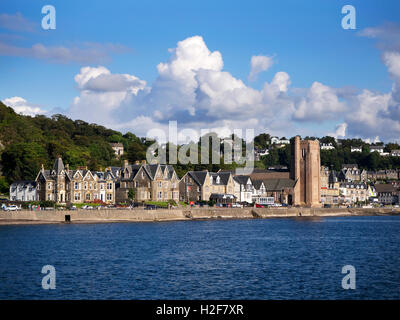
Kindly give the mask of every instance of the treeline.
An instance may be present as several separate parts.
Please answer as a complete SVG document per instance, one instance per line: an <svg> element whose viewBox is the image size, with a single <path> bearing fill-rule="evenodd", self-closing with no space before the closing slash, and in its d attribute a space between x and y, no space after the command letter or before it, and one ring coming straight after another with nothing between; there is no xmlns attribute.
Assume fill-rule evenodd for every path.
<svg viewBox="0 0 400 320"><path fill-rule="evenodd" d="M108 166L121 166L126 158L131 164L138 160L146 159L146 150L155 141L147 141L130 132L123 134L96 124L92 124L79 120L72 120L61 114L57 114L50 117L39 115L34 117L19 115L11 108L0 102L0 170L2 174L0 178L0 192L7 192L9 185L12 181L34 179L39 171L42 163L46 168L52 168L55 158L61 156L64 162L69 164L71 169L81 166L86 166L91 170L101 170ZM328 151L321 150L321 164L338 171L344 163L357 163L361 169L376 170L383 169L400 168L400 157L383 157L369 151L369 145L359 139L349 139L341 140L339 145L332 136L319 139L323 143L331 143L336 149ZM269 134L264 133L255 137L254 142L255 149L269 149L269 154L255 163L255 167L262 168L278 165L283 165L290 167L291 152L289 144L281 148L270 144L271 138ZM234 169L240 165L235 163L225 164L222 144L219 164L212 164L212 152L209 153L209 164L201 164L200 142L195 144L198 148L198 164L186 163L179 163L173 166L180 177L190 170L206 170L213 171ZM123 144L125 152L123 156L117 159L110 144L114 142ZM395 149L400 149L399 144L391 143L385 145L385 151L389 152ZM351 146L362 146L363 153L354 153L350 151ZM210 144L215 133L211 133L201 138L208 139ZM244 156L245 154L245 142L241 141ZM304 137L310 139L317 139L314 137ZM178 146L178 152L183 146Z"/></svg>
<svg viewBox="0 0 400 320"><path fill-rule="evenodd" d="M4 187L4 180L9 183L16 180L34 179L43 163L46 168L52 168L55 158L61 156L64 162L69 164L71 169L81 166L87 166L91 170L99 170L111 165L119 166L126 157L132 161L145 158L145 153L149 143L129 132L124 135L117 131L111 130L99 125L89 123L79 120L74 121L60 114L54 115L50 118L40 115L34 117L19 115L11 108L6 106L0 102L0 136L1 170L5 179L0 179L0 186ZM112 142L119 142L123 144L127 154L120 159L116 158L110 144Z"/></svg>
<svg viewBox="0 0 400 320"><path fill-rule="evenodd" d="M375 152L370 153L370 145L359 139L342 139L338 142L332 137L327 136L319 139L320 143L331 143L335 149L331 150L321 150L321 165L337 171L341 170L343 164L357 164L359 168L374 171L385 169L400 169L400 157L382 156ZM281 148L270 145L268 142L270 138L268 134L261 134L255 138L255 146L261 149L270 147L268 155L262 157L261 161L265 167L277 165L284 165L290 168L291 151L290 144ZM384 146L384 151L389 153L393 150L400 149L400 146L396 143L389 143ZM351 152L351 147L361 147L362 152ZM304 137L304 139L316 139L316 137ZM381 142L373 145L384 145Z"/></svg>

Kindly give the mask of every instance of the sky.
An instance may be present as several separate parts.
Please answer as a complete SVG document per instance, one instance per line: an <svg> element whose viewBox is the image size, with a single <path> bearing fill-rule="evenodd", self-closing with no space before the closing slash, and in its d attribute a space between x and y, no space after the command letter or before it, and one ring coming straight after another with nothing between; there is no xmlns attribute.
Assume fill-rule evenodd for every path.
<svg viewBox="0 0 400 320"><path fill-rule="evenodd" d="M178 130L195 131L209 129L224 135L235 129L254 129L255 134L266 132L280 137L329 135L339 138L360 138L372 141L400 141L400 1L287 0L273 1L193 1L102 1L75 1L1 0L0 5L0 69L3 75L0 81L0 100L20 113L29 115L62 113L71 118L99 124L124 132L130 131L140 136L149 135L149 129L167 130L169 121L177 121ZM56 10L55 29L42 29L42 8L51 4ZM342 8L345 4L355 7L355 29L344 29Z"/></svg>

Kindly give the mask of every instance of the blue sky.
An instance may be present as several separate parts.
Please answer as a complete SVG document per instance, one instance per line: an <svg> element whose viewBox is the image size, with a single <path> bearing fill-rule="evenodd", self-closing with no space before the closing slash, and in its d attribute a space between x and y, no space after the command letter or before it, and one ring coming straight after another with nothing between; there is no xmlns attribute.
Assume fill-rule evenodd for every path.
<svg viewBox="0 0 400 320"><path fill-rule="evenodd" d="M75 97L82 97L85 84L79 86L74 78L85 67L96 68L103 66L113 75L128 74L146 82L147 89L141 88L138 97L123 97L118 106L106 106L98 112L104 112L104 118L95 117L96 122L121 130L144 134L144 130L133 120L144 116L153 125L163 127L168 119L188 122L192 128L200 128L211 122L213 128L227 125L224 120L233 120L227 126L233 126L250 118L274 118L274 122L246 122L247 126L254 125L256 133L266 131L282 136L332 133L346 122L346 137L353 136L396 140L399 133L396 94L392 86L397 83L396 72L389 73L390 66L397 65L396 55L390 62L384 63L383 55L387 52L397 52L397 47L388 49L380 43L389 41L382 35L393 32L396 42L399 37L394 26L400 22L400 1L159 1L14 1L1 0L0 8L0 67L5 75L0 83L0 100L19 97L24 99L24 104L49 112L63 112L74 118L79 118L79 113L70 109ZM166 81L157 68L158 63L173 63L173 54L168 49L178 48L178 42L199 35L210 52L219 51L223 61L221 72L227 72L246 86L234 101L240 105L220 105L222 100L211 97L197 101L185 100L185 106L175 99L165 103L169 95L157 87L160 82L165 87ZM290 77L290 89L276 95L273 100L264 101L247 116L241 110L259 98L250 97L249 88L262 92L266 82L271 84L277 72L286 72ZM375 112L375 116L388 115L381 123L379 128L362 128L363 124L355 120L369 107L360 103L363 90L379 96L368 97L388 104ZM315 82L332 89L338 100L326 112L327 116L312 117L321 102L314 102L312 87ZM341 7L351 3L356 9L356 30L344 30L341 26ZM258 55L272 58L272 66L257 74L256 80L249 80L251 58ZM56 8L56 30L41 30L42 6L50 4ZM39 43L45 48L64 47L76 58L64 57L55 59L51 52L42 55L22 48L30 48ZM87 103L79 105L84 120L92 123L90 115L97 110ZM366 28L385 28L378 36L362 36ZM183 82L169 75L168 84L173 90ZM393 126L393 134L387 134L387 118L398 121ZM283 112L273 106L292 103L291 110ZM199 82L193 90L197 95L207 83ZM215 108L226 114L226 119L218 118ZM175 97L188 90L180 88ZM97 105L101 99L97 96L92 102ZM215 109L207 109L206 103L214 105ZM180 111L170 111L173 105ZM281 94L288 95L282 102ZM193 116L185 118L186 111ZM158 93L154 98L149 91ZM221 97L226 95L219 92L216 96ZM131 122L122 124L128 117ZM116 113L118 118L109 119Z"/></svg>

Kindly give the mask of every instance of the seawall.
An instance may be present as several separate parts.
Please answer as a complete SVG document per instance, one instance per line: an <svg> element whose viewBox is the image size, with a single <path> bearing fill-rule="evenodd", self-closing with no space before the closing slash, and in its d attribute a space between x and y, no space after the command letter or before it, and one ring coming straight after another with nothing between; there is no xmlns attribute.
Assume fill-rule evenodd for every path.
<svg viewBox="0 0 400 320"><path fill-rule="evenodd" d="M26 210L18 211L0 211L0 224L26 224L49 223L64 223L67 215L69 215L71 223L129 222L181 221L190 220L217 219L254 219L292 217L307 218L318 217L341 216L358 216L381 215L400 215L400 208L394 208L297 208L294 207L290 208L202 208L145 210L140 209L128 210L76 210L70 211L66 210L58 211L53 210L31 211Z"/></svg>

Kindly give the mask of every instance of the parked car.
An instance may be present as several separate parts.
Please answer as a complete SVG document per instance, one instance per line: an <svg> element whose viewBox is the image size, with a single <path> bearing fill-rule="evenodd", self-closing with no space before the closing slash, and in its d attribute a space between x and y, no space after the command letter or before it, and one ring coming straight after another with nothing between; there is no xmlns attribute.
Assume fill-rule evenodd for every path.
<svg viewBox="0 0 400 320"><path fill-rule="evenodd" d="M232 206L232 208L242 208L243 206L241 204L237 203L233 203Z"/></svg>
<svg viewBox="0 0 400 320"><path fill-rule="evenodd" d="M11 205L7 207L6 206L5 211L16 211L21 209L16 205Z"/></svg>
<svg viewBox="0 0 400 320"><path fill-rule="evenodd" d="M258 208L265 208L265 206L260 204L258 204L256 203L255 207Z"/></svg>

